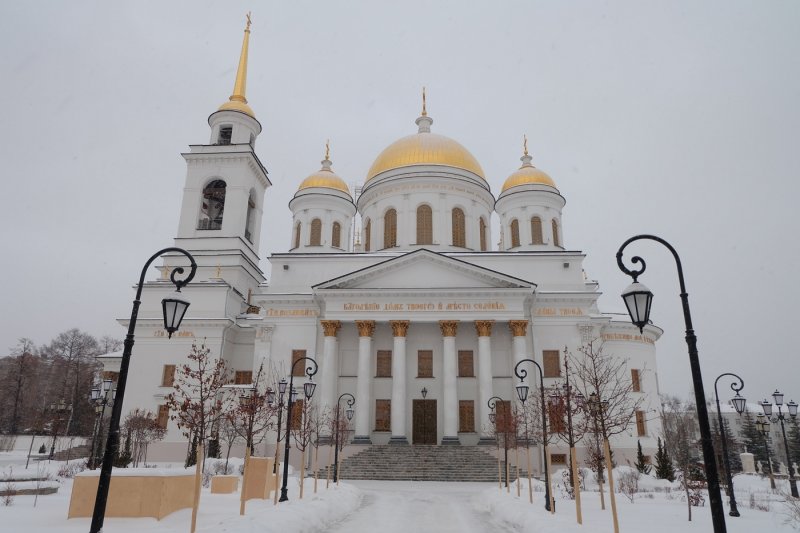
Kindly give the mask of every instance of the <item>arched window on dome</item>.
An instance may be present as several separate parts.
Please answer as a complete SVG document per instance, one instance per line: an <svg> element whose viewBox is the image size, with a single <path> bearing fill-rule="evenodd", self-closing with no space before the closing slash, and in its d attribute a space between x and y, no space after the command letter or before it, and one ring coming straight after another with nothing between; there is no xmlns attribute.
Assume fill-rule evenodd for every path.
<svg viewBox="0 0 800 533"><path fill-rule="evenodd" d="M397 246L397 214L395 209L389 209L384 216L384 248L391 248Z"/></svg>
<svg viewBox="0 0 800 533"><path fill-rule="evenodd" d="M520 247L519 228L519 223L517 219L513 219L510 224L511 238L511 248Z"/></svg>
<svg viewBox="0 0 800 533"><path fill-rule="evenodd" d="M487 224L482 216L479 220L479 225L480 247L480 251L487 251Z"/></svg>
<svg viewBox="0 0 800 533"><path fill-rule="evenodd" d="M369 252L371 248L371 220L367 218L366 224L365 222L363 231L364 247L365 252Z"/></svg>
<svg viewBox="0 0 800 533"><path fill-rule="evenodd" d="M332 226L331 244L333 247L340 248L341 246L341 224L338 222L334 222Z"/></svg>
<svg viewBox="0 0 800 533"><path fill-rule="evenodd" d="M432 217L432 210L430 206L426 205L422 205L417 208L416 217L417 228L416 239L416 244L433 244Z"/></svg>
<svg viewBox="0 0 800 533"><path fill-rule="evenodd" d="M543 234L542 221L540 217L534 216L531 220L531 226L532 244L538 245L543 244Z"/></svg>
<svg viewBox="0 0 800 533"><path fill-rule="evenodd" d="M322 224L320 219L316 218L311 221L310 239L309 246L321 246L321 240Z"/></svg>
<svg viewBox="0 0 800 533"><path fill-rule="evenodd" d="M560 242L559 231L558 223L556 219L552 220L553 243L556 246L561 246Z"/></svg>
<svg viewBox="0 0 800 533"><path fill-rule="evenodd" d="M248 201L248 205L246 219L245 238L251 243L253 243L253 230L255 223L255 209L256 205L255 200L255 192L251 189Z"/></svg>
<svg viewBox="0 0 800 533"><path fill-rule="evenodd" d="M301 237L301 224L302 223L298 222L295 228L294 239L294 244L293 248L295 248L295 249L300 247Z"/></svg>
<svg viewBox="0 0 800 533"><path fill-rule="evenodd" d="M203 189L198 224L198 229L205 230L221 230L223 217L226 194L226 182L222 180L213 180Z"/></svg>
<svg viewBox="0 0 800 533"><path fill-rule="evenodd" d="M465 216L463 210L459 208L454 208L452 211L452 245L458 247L466 247L465 228Z"/></svg>

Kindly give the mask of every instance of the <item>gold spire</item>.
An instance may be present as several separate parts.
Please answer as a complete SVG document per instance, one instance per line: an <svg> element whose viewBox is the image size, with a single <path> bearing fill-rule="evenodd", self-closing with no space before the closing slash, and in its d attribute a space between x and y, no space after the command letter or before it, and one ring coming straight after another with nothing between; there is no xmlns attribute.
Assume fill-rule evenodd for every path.
<svg viewBox="0 0 800 533"><path fill-rule="evenodd" d="M421 116L427 116L426 103L426 89L423 85L422 92L422 109Z"/></svg>
<svg viewBox="0 0 800 533"><path fill-rule="evenodd" d="M523 138L524 140L523 144L524 148L524 156L528 156L529 155L528 151L527 136L524 134Z"/></svg>
<svg viewBox="0 0 800 533"><path fill-rule="evenodd" d="M330 143L329 138L327 141L326 139L325 150L325 160L329 160L330 158Z"/></svg>
<svg viewBox="0 0 800 533"><path fill-rule="evenodd" d="M239 111L249 115L255 118L252 110L247 103L246 92L247 64L251 20L249 11L246 16L246 24L241 52L233 92L228 101L218 108L220 111L227 110Z"/></svg>

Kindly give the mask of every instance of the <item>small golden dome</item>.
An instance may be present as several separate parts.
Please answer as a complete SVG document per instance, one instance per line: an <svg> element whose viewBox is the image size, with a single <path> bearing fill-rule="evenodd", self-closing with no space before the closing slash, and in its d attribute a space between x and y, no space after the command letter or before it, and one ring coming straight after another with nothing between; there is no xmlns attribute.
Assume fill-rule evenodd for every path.
<svg viewBox="0 0 800 533"><path fill-rule="evenodd" d="M236 111L244 113L254 118L255 118L254 112L249 105L245 102L231 100L231 101L226 102L219 107L217 111L226 111L224 110Z"/></svg>
<svg viewBox="0 0 800 533"><path fill-rule="evenodd" d="M416 120L420 128L420 132L399 139L384 149L374 162L368 172L366 181L387 170L416 165L438 165L454 167L470 171L485 179L483 171L479 163L471 153L459 143L454 140L442 135L430 133L429 127L433 120L424 115Z"/></svg>
<svg viewBox="0 0 800 533"><path fill-rule="evenodd" d="M511 188L522 185L533 184L538 184L547 185L554 188L557 188L552 178L547 174L531 164L532 157L527 152L527 142L525 152L521 160L523 163L519 170L510 175L504 183L501 190L501 194Z"/></svg>
<svg viewBox="0 0 800 533"><path fill-rule="evenodd" d="M304 179L298 188L298 192L305 189L316 187L334 189L350 194L349 188L342 178L331 170L331 162L327 158L322 162L323 166L322 169Z"/></svg>

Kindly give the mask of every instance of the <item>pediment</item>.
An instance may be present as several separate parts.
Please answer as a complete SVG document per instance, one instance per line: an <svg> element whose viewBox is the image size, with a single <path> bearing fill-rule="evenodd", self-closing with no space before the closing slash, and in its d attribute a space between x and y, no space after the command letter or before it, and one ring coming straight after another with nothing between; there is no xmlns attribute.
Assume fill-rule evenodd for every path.
<svg viewBox="0 0 800 533"><path fill-rule="evenodd" d="M314 286L314 290L357 289L379 289L384 290L403 289L534 289L536 284L461 260L425 249L421 249L324 282Z"/></svg>

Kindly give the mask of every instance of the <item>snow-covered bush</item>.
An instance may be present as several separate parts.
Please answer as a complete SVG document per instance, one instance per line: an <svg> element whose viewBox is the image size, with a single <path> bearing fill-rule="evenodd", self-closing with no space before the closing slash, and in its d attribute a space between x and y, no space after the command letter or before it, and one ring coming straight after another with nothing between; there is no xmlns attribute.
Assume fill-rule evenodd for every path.
<svg viewBox="0 0 800 533"><path fill-rule="evenodd" d="M84 471L86 468L86 463L82 461L75 461L77 462L63 464L58 470L57 477L70 479L74 477L77 473Z"/></svg>
<svg viewBox="0 0 800 533"><path fill-rule="evenodd" d="M641 474L639 471L632 468L627 468L620 473L618 479L618 491L629 499L633 504L635 496L639 491L639 481Z"/></svg>

